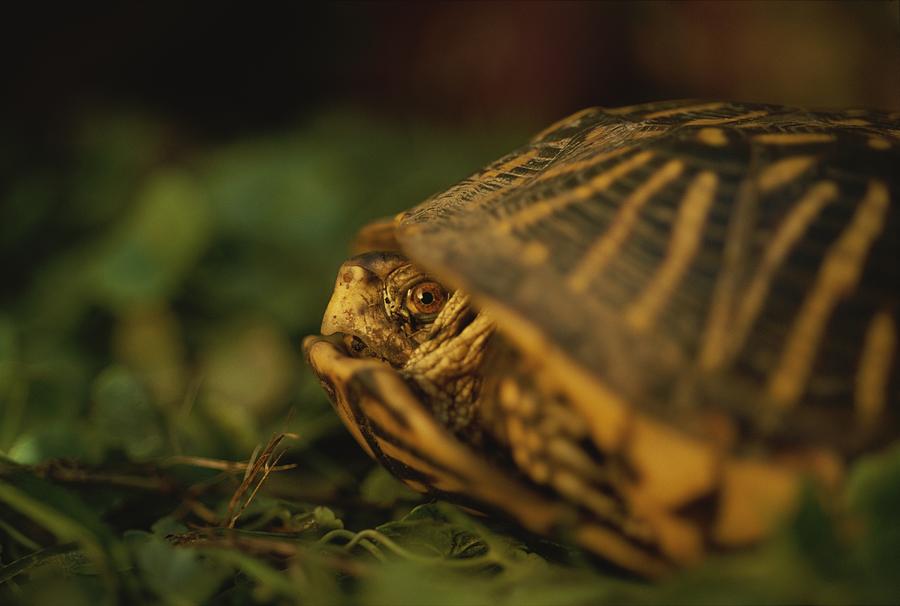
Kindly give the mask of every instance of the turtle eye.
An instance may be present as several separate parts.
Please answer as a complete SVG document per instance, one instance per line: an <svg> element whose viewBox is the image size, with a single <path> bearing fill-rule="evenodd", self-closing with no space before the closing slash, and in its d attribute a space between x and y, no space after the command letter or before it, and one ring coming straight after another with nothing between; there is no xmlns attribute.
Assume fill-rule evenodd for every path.
<svg viewBox="0 0 900 606"><path fill-rule="evenodd" d="M442 308L446 302L447 296L446 292L440 284L432 281L418 283L407 291L407 307L410 312L416 315L420 315L431 316L437 314Z"/></svg>

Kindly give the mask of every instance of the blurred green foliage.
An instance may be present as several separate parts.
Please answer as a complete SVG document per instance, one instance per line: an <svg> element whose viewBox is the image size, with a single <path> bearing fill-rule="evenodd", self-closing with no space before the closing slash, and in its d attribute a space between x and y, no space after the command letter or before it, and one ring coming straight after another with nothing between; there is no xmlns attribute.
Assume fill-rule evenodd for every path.
<svg viewBox="0 0 900 606"><path fill-rule="evenodd" d="M0 323L0 388L4 409L0 448L16 461L32 463L64 455L96 463L117 448L140 460L186 449L193 454L243 456L274 428L303 430L310 416L331 415L298 360L300 336L316 331L338 265L346 255L352 232L374 217L397 212L465 174L510 145L511 136L442 132L412 125L397 131L356 114L335 112L285 134L199 148L149 119L126 115L87 120L69 134L60 166L33 166L10 185L0 210L1 250L14 272L14 291L5 298ZM307 444L328 428L320 421L314 433L298 431ZM288 409L297 415L285 426Z"/></svg>
<svg viewBox="0 0 900 606"><path fill-rule="evenodd" d="M278 135L201 146L146 116L112 115L83 120L64 137L57 162L25 164L6 187L0 213L0 248L7 274L0 325L0 604L377 604L816 603L897 603L900 565L900 452L869 459L855 470L844 501L824 504L811 495L778 537L750 552L719 558L658 584L647 584L588 561L583 554L439 503L425 503L366 459L341 426L299 356L299 338L316 330L334 275L355 229L371 220L406 208L525 140L529 130L511 124L488 132L460 132L422 125L386 124L356 113L335 111ZM228 461L268 462L257 476ZM293 434L274 449L271 436Z"/></svg>

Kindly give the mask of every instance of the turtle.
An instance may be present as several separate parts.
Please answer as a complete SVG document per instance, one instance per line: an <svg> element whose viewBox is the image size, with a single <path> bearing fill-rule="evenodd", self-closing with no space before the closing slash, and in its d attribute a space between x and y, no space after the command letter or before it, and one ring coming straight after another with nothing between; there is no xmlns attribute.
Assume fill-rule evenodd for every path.
<svg viewBox="0 0 900 606"><path fill-rule="evenodd" d="M705 555L750 546L772 532L810 486L824 498L837 494L852 462L895 444L900 433L900 382L897 321L900 280L900 111L816 110L765 104L683 100L612 108L591 107L553 124L516 150L396 217L376 220L358 233L351 258L340 267L319 334L303 339L306 358L348 430L365 451L411 488L483 513L504 515L530 532L568 540L611 564L653 578L699 562Z"/></svg>

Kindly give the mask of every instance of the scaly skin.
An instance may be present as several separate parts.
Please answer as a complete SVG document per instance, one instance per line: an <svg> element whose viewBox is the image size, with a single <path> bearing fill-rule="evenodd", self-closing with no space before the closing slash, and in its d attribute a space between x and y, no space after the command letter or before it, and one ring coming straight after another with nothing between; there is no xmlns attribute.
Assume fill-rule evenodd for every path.
<svg viewBox="0 0 900 606"><path fill-rule="evenodd" d="M494 331L493 323L483 315L476 315L470 306L468 297L462 292L451 293L435 316L420 318L409 302L407 292L414 286L430 280L426 274L417 269L400 254L377 252L357 256L347 261L340 269L334 293L325 313L322 328L322 335L342 334L349 355L356 357L377 357L395 368L432 411L439 423L455 434L468 434L477 413L481 381L480 370L489 340Z"/></svg>

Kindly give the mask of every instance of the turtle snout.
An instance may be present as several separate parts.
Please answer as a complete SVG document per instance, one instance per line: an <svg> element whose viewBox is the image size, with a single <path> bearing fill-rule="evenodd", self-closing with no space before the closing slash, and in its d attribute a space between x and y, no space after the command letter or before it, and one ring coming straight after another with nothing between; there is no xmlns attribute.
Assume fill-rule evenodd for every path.
<svg viewBox="0 0 900 606"><path fill-rule="evenodd" d="M398 255L383 253L370 253L349 259L340 267L331 298L326 308L321 327L321 334L327 336L332 335L339 338L346 353L355 358L372 357L378 358L396 367L404 365L414 346L387 314L384 304L385 277L405 260Z"/></svg>
<svg viewBox="0 0 900 606"><path fill-rule="evenodd" d="M352 265L348 261L340 268L332 296L326 308L321 327L322 334L328 336L336 333L353 334L360 334L365 327L365 320L371 306L370 298L377 295L376 290L380 283L372 272L358 265Z"/></svg>
<svg viewBox="0 0 900 606"><path fill-rule="evenodd" d="M333 337L333 342L339 342L347 354L353 357L364 357L371 354L370 349L361 336L366 334L372 319L372 300L376 295L381 283L373 272L356 264L351 259L340 268L333 293L325 312L321 327L322 335Z"/></svg>

